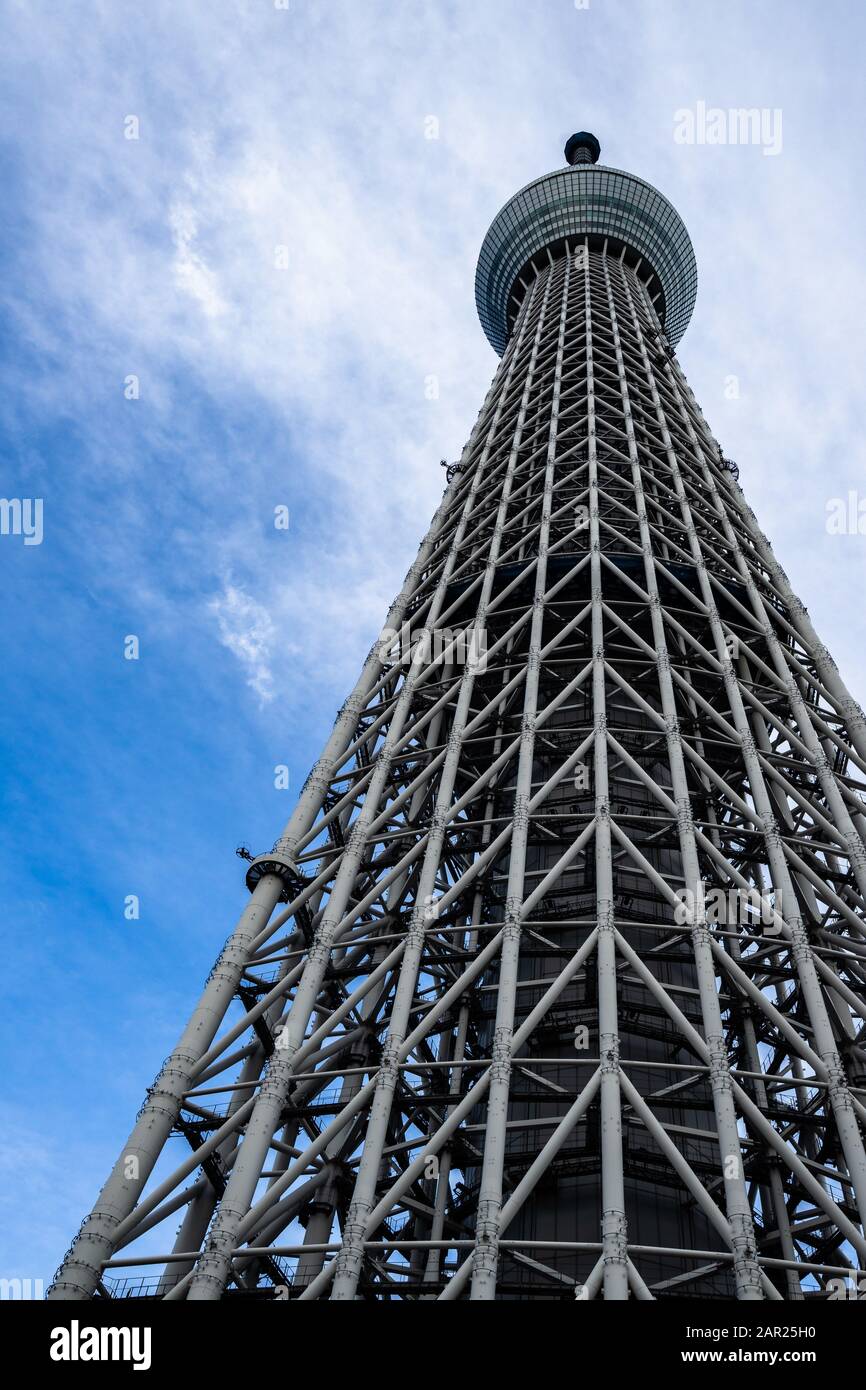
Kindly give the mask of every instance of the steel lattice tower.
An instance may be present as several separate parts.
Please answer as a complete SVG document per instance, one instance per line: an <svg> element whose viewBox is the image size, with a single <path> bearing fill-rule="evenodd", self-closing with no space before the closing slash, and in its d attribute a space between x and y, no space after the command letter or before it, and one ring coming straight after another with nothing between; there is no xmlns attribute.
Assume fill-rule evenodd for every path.
<svg viewBox="0 0 866 1390"><path fill-rule="evenodd" d="M771 550L673 354L695 304L696 266L686 227L667 200L637 177L598 165L598 141L582 132L566 145L567 166L526 186L496 216L482 248L476 280L480 319L502 362L416 560L275 849L250 863L248 904L53 1285L49 1297L384 1299L681 1297L799 1299L866 1260L866 1055L862 1021L866 1015L866 723Z"/></svg>

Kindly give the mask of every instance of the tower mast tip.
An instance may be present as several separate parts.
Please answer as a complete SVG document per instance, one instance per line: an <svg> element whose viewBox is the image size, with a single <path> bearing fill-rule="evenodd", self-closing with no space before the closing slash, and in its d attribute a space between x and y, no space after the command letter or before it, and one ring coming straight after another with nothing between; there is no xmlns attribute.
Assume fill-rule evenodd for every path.
<svg viewBox="0 0 866 1390"><path fill-rule="evenodd" d="M595 164L600 156L600 143L594 135L585 131L574 133L567 141L564 150L566 160L569 165Z"/></svg>

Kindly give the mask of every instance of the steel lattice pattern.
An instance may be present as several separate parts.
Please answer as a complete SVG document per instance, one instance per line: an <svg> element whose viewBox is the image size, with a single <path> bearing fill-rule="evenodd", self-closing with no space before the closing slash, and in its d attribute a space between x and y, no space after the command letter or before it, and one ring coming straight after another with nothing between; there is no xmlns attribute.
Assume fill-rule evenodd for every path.
<svg viewBox="0 0 866 1390"><path fill-rule="evenodd" d="M250 868L251 900L54 1285L52 1296L369 1298L799 1298L866 1258L863 1019L866 1014L865 724L720 455L657 320L641 269L578 238L536 274L470 440L386 625L419 639L407 658L389 638L375 644L281 840Z"/></svg>

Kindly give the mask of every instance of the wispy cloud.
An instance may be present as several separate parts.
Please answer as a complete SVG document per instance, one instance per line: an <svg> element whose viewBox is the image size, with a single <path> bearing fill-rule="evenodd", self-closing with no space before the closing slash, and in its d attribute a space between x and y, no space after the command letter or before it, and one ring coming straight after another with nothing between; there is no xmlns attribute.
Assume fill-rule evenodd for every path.
<svg viewBox="0 0 866 1390"><path fill-rule="evenodd" d="M170 209L169 220L176 250L173 266L175 278L180 288L198 302L206 315L210 318L223 314L226 307L219 293L216 276L195 249L197 222L195 211L190 205L176 204Z"/></svg>
<svg viewBox="0 0 866 1390"><path fill-rule="evenodd" d="M216 616L221 641L238 659L246 675L247 684L256 694L263 705L274 697L274 679L271 667L276 637L275 626L268 611L231 583L227 583L222 594L208 603L209 610Z"/></svg>

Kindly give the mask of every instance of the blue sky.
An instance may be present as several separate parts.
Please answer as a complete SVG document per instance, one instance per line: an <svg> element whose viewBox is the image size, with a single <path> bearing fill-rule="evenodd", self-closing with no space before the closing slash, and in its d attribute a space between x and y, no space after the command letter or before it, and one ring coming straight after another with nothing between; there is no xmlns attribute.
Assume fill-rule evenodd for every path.
<svg viewBox="0 0 866 1390"><path fill-rule="evenodd" d="M864 361L862 16L846 2L643 0L465 0L288 0L73 5L9 0L2 19L0 432L3 496L44 499L43 544L0 536L4 599L2 737L3 1052L0 1275L48 1279L94 1197L245 898L237 844L269 848L406 571L443 488L439 458L459 455L496 365L473 310L474 261L490 219L518 186L562 163L562 144L575 128L597 133L603 162L644 176L673 200L693 236L699 271L698 306L678 356L775 549L855 694L866 699L866 536L828 534L827 501L866 489L862 432ZM708 107L781 110L782 148L677 143L676 111ZM274 789L274 766L290 765L290 790ZM141 898L140 921L123 918L128 894ZM126 635L139 637L140 660L123 659ZM287 532L272 525L278 505L290 510ZM124 398L128 376L139 377L139 399ZM126 117L138 117L138 140L125 139Z"/></svg>

